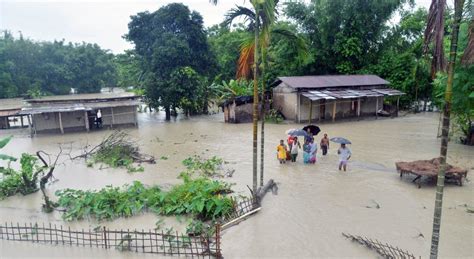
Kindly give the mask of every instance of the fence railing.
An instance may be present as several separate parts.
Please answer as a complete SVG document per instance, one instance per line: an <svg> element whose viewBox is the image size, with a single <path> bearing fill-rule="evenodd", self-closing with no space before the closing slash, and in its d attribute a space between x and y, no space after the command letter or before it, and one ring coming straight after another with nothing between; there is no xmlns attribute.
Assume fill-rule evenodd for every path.
<svg viewBox="0 0 474 259"><path fill-rule="evenodd" d="M0 239L16 241L27 241L36 243L59 244L75 246L91 247L95 247L107 249L116 249L122 251L127 251L167 255L173 255L203 258L221 257L220 242L220 225L216 225L215 235L211 236L191 236L180 234L177 232L168 232L153 230L111 230L105 227L83 230L73 230L69 227L58 226L51 224L46 225L34 223L24 224L3 223L0 227Z"/></svg>
<svg viewBox="0 0 474 259"><path fill-rule="evenodd" d="M406 259L415 259L416 257L412 254L407 251L402 250L402 249L388 244L384 244L377 240L373 240L366 237L356 236L350 234L342 233L343 236L359 243L371 249L372 249L384 258L391 259L397 259L401 258Z"/></svg>
<svg viewBox="0 0 474 259"><path fill-rule="evenodd" d="M193 236L167 231L127 229L113 230L103 227L92 229L86 229L76 230L59 225L48 223L49 224L28 223L30 224L8 223L0 224L0 239L15 241L25 241L37 243L56 244L75 246L104 248L105 249L116 249L122 251L129 251L141 253L148 253L166 255L172 255L203 258L222 258L222 252L220 247L221 233L221 226L240 218L242 216L256 212L261 207L255 197L250 198L245 198L235 203L233 211L221 219L220 224L215 225L215 230L213 235L207 235Z"/></svg>

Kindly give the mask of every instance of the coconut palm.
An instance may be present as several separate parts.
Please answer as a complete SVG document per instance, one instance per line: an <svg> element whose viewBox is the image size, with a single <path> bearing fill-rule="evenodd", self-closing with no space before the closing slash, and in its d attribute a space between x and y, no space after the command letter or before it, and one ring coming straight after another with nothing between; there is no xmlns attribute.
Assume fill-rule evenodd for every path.
<svg viewBox="0 0 474 259"><path fill-rule="evenodd" d="M253 186L252 191L255 196L257 192L257 155L258 109L258 66L259 50L262 40L266 40L264 36L268 31L275 18L275 7L278 0L250 0L252 7L252 9L240 6L238 6L227 13L225 23L231 23L236 17L243 17L245 20L250 22L249 26L254 33L254 40L252 45L249 40L248 44L243 46L241 55L239 59L239 70L248 71L240 68L246 66L250 64L243 60L251 61L253 72L253 81L254 85L253 94Z"/></svg>
<svg viewBox="0 0 474 259"><path fill-rule="evenodd" d="M268 0L264 1L259 1L263 4L254 7L255 11L245 7L239 6L230 10L226 15L225 24L229 25L237 18L243 18L248 24L248 30L254 32L254 37L250 37L242 42L240 55L238 63L237 74L237 78L251 78L251 67L253 64L254 82L258 75L256 74L255 63L260 68L261 82L261 98L262 102L261 117L261 129L260 186L263 186L264 176L264 137L265 133L264 129L265 123L265 101L266 83L265 76L268 65L268 49L271 42L271 35L278 34L295 43L300 56L306 56L307 50L305 42L299 37L291 31L280 28L274 28L276 17L278 0ZM261 57L261 63L258 65L258 53ZM260 12L256 12L255 10L260 10Z"/></svg>
<svg viewBox="0 0 474 259"><path fill-rule="evenodd" d="M448 74L447 86L445 92L445 100L443 112L442 127L442 137L440 153L440 169L438 173L435 206L434 213L433 226L430 255L430 258L437 258L440 233L440 229L442 212L443 195L446 169L446 160L448 145L448 140L450 121L450 112L452 100L452 91L458 39L459 28L462 16L464 0L455 0L455 6L454 21L452 25L451 42L447 72ZM437 71L445 69L444 65L445 63L443 53L444 17L444 11L446 7L446 0L432 0L428 16L428 20L427 27L425 31L425 51L428 50L429 43L433 43L432 75L436 75Z"/></svg>

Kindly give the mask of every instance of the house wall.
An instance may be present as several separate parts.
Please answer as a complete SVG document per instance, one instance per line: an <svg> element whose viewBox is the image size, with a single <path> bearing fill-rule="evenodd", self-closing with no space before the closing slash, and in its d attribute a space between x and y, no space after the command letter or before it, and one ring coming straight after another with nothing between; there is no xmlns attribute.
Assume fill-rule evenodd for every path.
<svg viewBox="0 0 474 259"><path fill-rule="evenodd" d="M232 111L234 111L235 121L233 122L238 123L245 123L252 122L253 120L253 103L247 103L237 106L231 106L233 107L231 110L231 114L232 116Z"/></svg>
<svg viewBox="0 0 474 259"><path fill-rule="evenodd" d="M282 83L278 86L274 88L273 93L273 104L272 102L273 109L279 110L285 117L285 119L292 120L297 120L298 106L298 96L297 92L293 89L287 86Z"/></svg>
<svg viewBox="0 0 474 259"><path fill-rule="evenodd" d="M103 125L111 126L112 124L115 125L136 124L136 111L137 107L135 106L120 106L122 107L118 107L102 109L101 110L103 118ZM113 111L113 123L112 120L112 109Z"/></svg>
<svg viewBox="0 0 474 259"><path fill-rule="evenodd" d="M336 119L355 117L357 116L357 104L358 99L347 99L343 100L338 100L336 107ZM312 112L312 121L318 121L320 114L320 105L325 105L325 112L324 117L321 113L322 120L332 120L332 116L333 111L334 101L329 100L323 101L319 100L317 101L313 101ZM360 116L374 116L376 110L377 98L373 97L371 98L361 98L360 101L361 108L360 111ZM310 100L304 96L300 96L299 107L300 111L299 112L301 122L306 122L309 120L310 106ZM380 110L383 106L383 97L378 97L378 106ZM298 109L296 109L296 113L294 121L298 121Z"/></svg>
<svg viewBox="0 0 474 259"><path fill-rule="evenodd" d="M34 114L33 117L33 123L37 132L60 132L59 112L52 113ZM64 131L82 130L86 130L85 117L85 111L75 111L73 112L62 112L61 115L62 123ZM136 106L124 106L122 107L117 107L113 108L114 117L113 121L113 125L117 125L136 124ZM112 108L101 108L103 126L112 126ZM91 129L92 125L90 125Z"/></svg>
<svg viewBox="0 0 474 259"><path fill-rule="evenodd" d="M383 106L384 97L371 97L373 98L366 98L363 103L362 101L361 112L361 116L364 115L364 116L371 115L375 115L376 111L377 98L378 98L378 109L381 109Z"/></svg>

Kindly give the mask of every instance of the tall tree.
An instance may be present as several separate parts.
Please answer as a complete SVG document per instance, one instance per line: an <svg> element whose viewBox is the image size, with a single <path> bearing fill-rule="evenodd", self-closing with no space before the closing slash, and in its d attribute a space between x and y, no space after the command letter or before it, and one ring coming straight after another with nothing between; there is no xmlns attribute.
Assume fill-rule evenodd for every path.
<svg viewBox="0 0 474 259"><path fill-rule="evenodd" d="M440 235L441 220L444 189L446 166L446 160L448 148L448 140L449 134L453 84L455 64L457 55L457 49L459 28L462 17L462 13L464 0L455 0L454 20L452 25L451 38L448 66L448 75L447 84L445 92L442 126L442 130L440 156L440 169L438 173L436 195L433 223L433 227L431 243L430 258L437 258ZM445 0L432 0L428 17L427 27L425 33L425 46L434 41L433 63L433 75L437 71L443 69L444 61L439 59L444 59L442 45L444 30L444 10L446 6Z"/></svg>
<svg viewBox="0 0 474 259"><path fill-rule="evenodd" d="M387 23L394 13L406 2L413 2L409 0L395 0L377 1L355 0L316 0L307 4L301 1L288 2L285 9L286 15L298 24L300 30L307 34L311 43L312 61L306 68L306 74L349 74L354 73L369 64L376 63L378 57L377 53L387 28Z"/></svg>
<svg viewBox="0 0 474 259"><path fill-rule="evenodd" d="M164 108L166 113L166 119L170 120L171 110L181 108L178 92L169 81L171 76L175 70L185 67L190 67L199 74L207 76L212 75L215 69L214 58L210 52L203 25L203 20L201 15L195 11L191 12L188 7L182 4L174 3L165 6L152 13L148 12L142 12L132 16L132 20L129 24L129 32L125 37L134 43L136 52L140 57L143 63L142 67L145 69L145 94L150 105L156 108L160 106Z"/></svg>
<svg viewBox="0 0 474 259"><path fill-rule="evenodd" d="M230 25L235 18L242 18L248 22L248 31L254 31L254 39L249 38L244 41L238 63L237 77L243 77L248 78L251 65L259 67L261 77L260 81L262 85L261 90L261 98L262 102L260 115L261 119L260 172L260 186L263 186L264 178L264 151L265 133L264 129L265 123L265 99L267 79L268 59L268 54L272 35L277 34L295 44L299 56L305 51L305 47L304 41L291 31L283 27L275 28L278 0L266 0L252 10L245 7L239 6L230 10L226 15L225 24ZM260 65L256 59L260 54L261 60ZM254 68L254 83L255 81L255 70ZM254 10L260 10L259 13ZM259 30L258 35L255 34Z"/></svg>

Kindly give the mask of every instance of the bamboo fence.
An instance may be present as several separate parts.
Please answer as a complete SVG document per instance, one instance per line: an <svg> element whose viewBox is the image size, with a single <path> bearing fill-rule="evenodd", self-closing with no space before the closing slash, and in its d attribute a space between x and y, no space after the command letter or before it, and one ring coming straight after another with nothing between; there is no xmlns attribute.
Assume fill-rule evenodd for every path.
<svg viewBox="0 0 474 259"><path fill-rule="evenodd" d="M384 244L377 240L373 240L366 237L356 236L350 234L342 233L343 236L367 247L370 249L372 249L384 258L389 259L415 259L416 257L408 251L405 251L400 248L392 246L387 243Z"/></svg>
<svg viewBox="0 0 474 259"><path fill-rule="evenodd" d="M50 223L48 225L35 223L23 224L4 223L0 225L0 239L14 241L23 241L37 243L103 248L104 249L116 249L120 251L128 251L140 253L145 253L203 258L221 258L220 241L220 225L216 225L215 235L211 236L191 236L180 234L177 232L168 232L153 230L129 230L131 229L112 230L105 227L102 228L74 230L69 227L58 226Z"/></svg>

